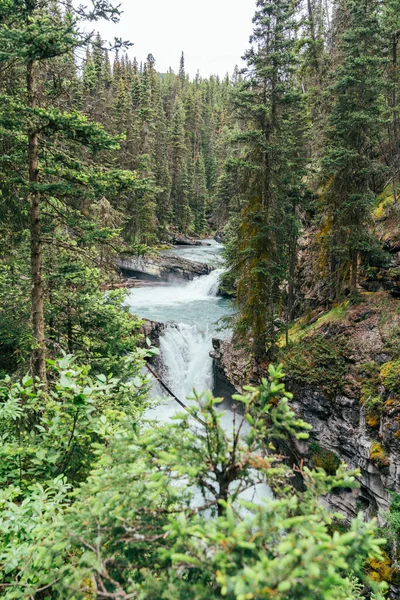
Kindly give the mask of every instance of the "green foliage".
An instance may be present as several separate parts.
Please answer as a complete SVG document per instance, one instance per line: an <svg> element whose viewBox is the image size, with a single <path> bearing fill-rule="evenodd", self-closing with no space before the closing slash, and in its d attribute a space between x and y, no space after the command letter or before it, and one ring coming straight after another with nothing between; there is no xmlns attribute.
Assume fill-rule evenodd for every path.
<svg viewBox="0 0 400 600"><path fill-rule="evenodd" d="M49 357L54 358L62 351L74 354L79 364L90 364L92 373L112 373L118 377L123 376L125 372L121 356L134 350L141 339L139 332L141 321L131 314L125 302L127 291L123 290L100 291L103 280L102 270L92 265L88 266L87 256L81 254L77 247L72 255L68 250L59 250L56 254L51 249L45 257L45 265L48 271L45 279L46 299L46 329L48 333L47 345ZM9 263L0 263L0 293L4 301L0 312L1 358L2 362L0 367L5 373L24 372L28 367L32 341L29 325L29 297L30 291L28 266L16 250Z"/></svg>
<svg viewBox="0 0 400 600"><path fill-rule="evenodd" d="M383 75L384 64L379 4L374 0L346 0L336 6L336 17L341 20L338 44L338 62L331 90L333 97L332 108L328 123L324 156L322 163L326 185L325 201L327 220L332 224L328 242L330 247L331 293L339 298L351 271L351 287L356 290L359 258L366 259L370 249L374 249L374 240L368 228L375 203L374 187L378 178L382 175L382 167L376 159L377 152L375 139L379 138L379 130L383 122Z"/></svg>
<svg viewBox="0 0 400 600"><path fill-rule="evenodd" d="M389 512L385 514L386 527L384 530L384 535L389 538L389 542L394 542L397 544L400 538L400 495L395 493L391 497L391 503Z"/></svg>
<svg viewBox="0 0 400 600"><path fill-rule="evenodd" d="M277 0L273 2L259 1L254 19L253 48L246 53L247 66L233 96L234 107L238 120L245 123L245 128L240 127L233 142L241 148L241 152L226 162L224 176L220 180L220 194L223 199L232 187L238 199L238 229L231 239L229 267L232 273L229 279L237 281L237 301L239 312L235 330L238 337L251 342L251 349L258 358L264 358L268 350L273 354L279 327L276 323L283 312L291 313L293 309L293 290L297 240L299 228L297 214L303 200L304 185L306 110L302 95L298 87L295 40L300 25L296 17L299 3L286 0ZM284 281L288 282L288 294L283 293Z"/></svg>
<svg viewBox="0 0 400 600"><path fill-rule="evenodd" d="M380 372L381 379L382 383L387 391L394 394L399 395L400 393L400 360L396 360L391 362L386 363L381 367Z"/></svg>
<svg viewBox="0 0 400 600"><path fill-rule="evenodd" d="M361 397L360 399L365 408L366 420L367 425L372 428L376 428L380 426L380 421L383 405L383 403L379 389L380 383L379 365L375 363L365 363L362 368L365 375L362 381L361 392Z"/></svg>
<svg viewBox="0 0 400 600"><path fill-rule="evenodd" d="M0 486L3 490L12 485L18 486L20 498L29 495L31 486L39 483L43 484L62 475L66 481L74 485L87 478L95 460L93 445L105 441L114 427L128 415L135 416L143 407L147 389L140 372L146 352L138 351L125 359L125 375L131 376L130 380L101 375L89 376L90 367L74 365L72 357L67 355L58 361L49 361L53 369L50 395L27 375L21 382L12 383L8 377L0 382L0 428L1 446Z"/></svg>
<svg viewBox="0 0 400 600"><path fill-rule="evenodd" d="M333 452L326 449L322 447L316 442L311 442L309 446L311 459L315 468L323 468L327 474L331 475L335 474L340 465L340 460L338 456Z"/></svg>
<svg viewBox="0 0 400 600"><path fill-rule="evenodd" d="M314 385L323 388L329 394L333 394L341 389L347 369L346 356L347 352L346 343L339 334L327 339L323 334L315 333L304 338L300 341L281 350L280 355L286 370L294 380L302 384Z"/></svg>
<svg viewBox="0 0 400 600"><path fill-rule="evenodd" d="M319 498L333 489L356 486L357 472L346 472L334 453L310 443L315 470L302 469L302 490L292 488L294 473L275 452L274 439L307 439L309 427L295 416L282 381L282 367L272 368L259 388L246 388L232 431L223 427L218 398L196 394L188 412L163 425L147 422L142 413L148 405L147 384L141 373L147 351L137 349L140 323L124 305L124 291L103 291L118 252L142 254L159 239L167 240L169 227L200 234L226 225L228 271L221 286L239 297L236 333L258 358L277 352L278 338L302 307L303 296L296 267L300 229L311 225L320 245L312 274L318 286L309 303L344 295L350 281L355 292L358 274L384 264L370 223L376 195L384 187L383 160L392 168L393 206L397 200L398 9L396 1L352 0L336 1L332 27L320 1L258 0L251 49L246 53L247 69L231 78L188 79L182 58L179 73L158 74L151 54L142 66L117 52L112 68L103 40L81 29L82 21L118 20L119 10L106 0L93 0L91 9L55 0L0 0L0 376L0 544L0 595L6 599L183 598L360 600L366 557L371 578L397 583L399 577L375 536L375 525L355 518L349 531L333 530L337 518L323 509ZM321 387L333 395L343 386L348 350L340 335L325 339L320 326L343 316L343 304L289 338L288 348L279 352L291 377L304 385ZM361 386L368 426L378 426L383 402L380 384L392 398L400 393L397 331L385 348L394 358L380 368L372 364ZM32 281L44 302L43 337L50 360L48 384L18 374L28 370L30 356L37 348L29 328L39 312L30 308ZM252 502L242 498L254 485L270 487L274 497ZM395 542L400 531L396 497L388 519L388 538ZM370 459L380 466L388 466L383 447L374 442ZM73 55L78 49L87 51L79 70ZM40 258L31 279L29 253ZM38 143L38 162L32 159L32 135ZM28 214L36 198L41 218ZM329 286L318 285L329 270Z"/></svg>
<svg viewBox="0 0 400 600"><path fill-rule="evenodd" d="M10 600L37 595L44 588L55 598L139 597L144 598L227 598L236 599L272 597L282 600L317 598L323 600L356 597L358 586L355 578L343 578L343 573L352 572L365 581L362 569L365 558L381 559L380 542L374 536L374 524L354 519L348 532L331 534L332 517L321 505L319 497L334 487L354 487L356 473L346 473L341 466L333 477L320 470L303 470L305 491L295 493L290 484L291 469L282 464L272 445L272 439L289 434L303 439L309 427L295 417L288 404L291 398L282 384L282 368L270 368L269 381L264 380L259 389L249 388L241 398L243 412L230 432L222 426L218 403L210 394L194 398L189 411L177 416L170 424L132 427L126 415L111 410L97 419L98 429L85 419L81 429L95 430L97 438L92 448L95 457L90 476L71 495L69 486L61 476L29 486L21 503L21 488L13 487L0 495L0 555L3 566L0 585L3 597ZM67 375L63 371L54 389L70 403L83 373L72 372L69 359L64 358ZM274 490L274 498L251 501L241 499L239 494L250 486L265 481ZM92 387L92 398L104 398L100 384ZM111 403L117 389L104 378ZM31 383L25 380L20 389L28 389ZM24 413L24 404L20 404L19 419ZM203 420L198 425L193 417Z"/></svg>
<svg viewBox="0 0 400 600"><path fill-rule="evenodd" d="M31 333L28 326L29 318L29 306L28 302L29 292L29 274L26 264L16 255L10 263L0 262L0 296L2 305L0 309L0 377L13 372L22 364L26 364L32 343Z"/></svg>
<svg viewBox="0 0 400 600"><path fill-rule="evenodd" d="M128 291L120 289L105 292L101 290L102 276L99 268L86 266L84 261L78 259L71 263L68 253L61 253L56 264L52 265L48 278L48 303L46 312L49 326L49 345L53 356L60 348L69 353L73 353L81 364L89 363L93 373L112 373L116 376L123 375L121 356L134 350L140 340L139 329L142 322L130 313L129 308L125 303Z"/></svg>

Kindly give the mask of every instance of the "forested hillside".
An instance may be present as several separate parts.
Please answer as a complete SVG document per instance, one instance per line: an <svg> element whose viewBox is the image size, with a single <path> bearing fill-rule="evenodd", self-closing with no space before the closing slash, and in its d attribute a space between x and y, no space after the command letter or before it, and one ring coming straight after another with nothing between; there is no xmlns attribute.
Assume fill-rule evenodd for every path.
<svg viewBox="0 0 400 600"><path fill-rule="evenodd" d="M256 0L252 34L242 68L232 66L231 73L206 77L186 74L184 50L167 73L160 73L152 53L140 64L130 41L101 39L96 26L100 19L116 23L125 16L111 0L93 0L88 7L68 0L0 0L0 596L9 599L175 599L381 600L399 595L400 491L400 254L400 0ZM156 423L157 404L145 364L163 366L161 336L168 324L143 320L129 308L129 296L117 264L140 264L146 277L138 283L165 304L164 289L176 290L159 272L188 279L199 273L212 274L214 267L176 257L174 244L210 244L213 237L224 244L224 264L215 279L223 308L226 339L214 339L214 368L242 393L225 399L234 420L229 429L211 391L194 390L192 402L177 396L156 373L163 390L178 401L185 414ZM198 336L209 360L211 337ZM200 325L208 319L206 304L201 304ZM182 346L184 360L192 349ZM197 290L196 302L207 301ZM178 336L179 323L169 329Z"/></svg>

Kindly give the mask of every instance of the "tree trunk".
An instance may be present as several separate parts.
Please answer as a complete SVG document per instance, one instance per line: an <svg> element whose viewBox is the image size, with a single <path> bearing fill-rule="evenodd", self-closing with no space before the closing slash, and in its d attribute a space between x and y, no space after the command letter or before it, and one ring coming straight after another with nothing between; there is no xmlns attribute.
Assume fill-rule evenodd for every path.
<svg viewBox="0 0 400 600"><path fill-rule="evenodd" d="M46 352L45 337L42 262L43 251L41 237L40 202L40 195L36 186L39 182L38 159L38 134L34 127L28 134L28 156L30 193L29 191L30 211L31 258L31 281L32 285L31 298L32 323L34 342L34 347L32 355L32 372L46 385ZM34 60L29 60L27 64L27 86L28 104L31 109L36 108L35 71Z"/></svg>
<svg viewBox="0 0 400 600"><path fill-rule="evenodd" d="M358 263L359 255L358 251L354 251L352 257L351 281L351 288L352 292L355 292L357 288L358 276Z"/></svg>
<svg viewBox="0 0 400 600"><path fill-rule="evenodd" d="M399 165L399 143L398 126L397 103L397 59L398 49L399 35L397 32L393 34L392 43L392 60L393 80L392 95L393 129L393 161L392 165L393 171L393 179L392 184L394 200L394 203L397 204L397 200L396 185L398 177Z"/></svg>

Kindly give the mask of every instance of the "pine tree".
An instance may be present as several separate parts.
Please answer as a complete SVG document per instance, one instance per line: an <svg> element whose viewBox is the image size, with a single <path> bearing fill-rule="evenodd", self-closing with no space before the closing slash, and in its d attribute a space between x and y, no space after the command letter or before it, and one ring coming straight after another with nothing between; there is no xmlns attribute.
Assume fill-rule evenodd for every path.
<svg viewBox="0 0 400 600"><path fill-rule="evenodd" d="M171 184L171 196L174 213L174 220L179 230L186 232L190 224L190 217L189 200L190 186L188 168L188 155L186 143L185 126L185 112L183 104L178 95L175 101L170 134L171 144L171 164L170 169L172 181Z"/></svg>
<svg viewBox="0 0 400 600"><path fill-rule="evenodd" d="M193 193L191 197L191 202L192 212L194 219L194 228L197 233L204 233L206 226L206 210L207 198L206 175L202 152L196 157L194 165L193 188Z"/></svg>
<svg viewBox="0 0 400 600"><path fill-rule="evenodd" d="M374 183L379 176L380 167L377 161L376 148L381 124L383 80L382 35L379 16L379 2L375 0L346 0L336 4L336 17L343 25L343 32L339 39L339 63L336 69L335 81L332 88L333 102L323 163L326 185L325 200L327 204L326 222L329 229L331 290L332 297L340 297L347 282L355 292L360 260L367 256L372 242L368 228L374 197Z"/></svg>
<svg viewBox="0 0 400 600"><path fill-rule="evenodd" d="M181 85L182 90L185 84L186 77L185 68L185 64L184 53L182 52L180 60L179 73L179 77Z"/></svg>
<svg viewBox="0 0 400 600"><path fill-rule="evenodd" d="M171 208L170 204L171 188L171 178L169 169L168 154L168 128L167 121L163 106L159 78L155 82L154 94L155 112L155 123L156 135L153 159L154 163L155 182L160 191L156 194L156 211L158 222L163 233L166 227L171 221Z"/></svg>
<svg viewBox="0 0 400 600"><path fill-rule="evenodd" d="M69 151L65 152L68 146L79 145L94 150L117 148L118 142L106 135L102 129L91 124L79 114L64 112L50 105L48 97L41 94L40 75L47 63L70 55L74 49L83 48L91 42L91 36L79 33L77 18L69 11L63 16L56 3L49 3L38 0L28 0L23 4L14 0L0 7L0 19L2 26L0 30L0 60L6 64L16 62L25 70L26 80L25 89L16 100L5 94L1 98L0 108L4 134L13 140L16 132L27 140L27 151L21 143L18 162L25 165L29 173L27 180L19 180L19 193L28 200L30 211L29 225L31 248L31 310L34 345L32 353L32 373L46 383L46 348L44 302L43 257L44 239L42 209L45 202L52 211L71 194L71 205L77 196L74 186L81 188L78 194L82 203L83 180L87 184L94 172L83 173ZM117 18L118 12L109 2L104 1L87 16L93 19L104 18ZM52 151L53 163L49 166L43 157ZM88 194L95 192L91 186Z"/></svg>
<svg viewBox="0 0 400 600"><path fill-rule="evenodd" d="M301 95L296 88L296 78L295 33L298 27L298 3L285 0L259 0L254 19L253 48L246 53L248 67L235 99L238 115L247 122L247 130L238 137L245 144L244 153L239 161L245 180L242 185L246 202L237 239L236 256L230 264L237 274L237 293L239 309L239 317L236 324L236 333L243 339L249 336L252 341L252 349L257 358L262 358L268 350L273 354L278 328L277 319L282 311L282 288L284 281L290 278L291 253L295 252L293 239L296 228L296 205L301 198L301 185L302 169L293 170L293 162L297 156L301 157L303 144L302 135L292 135L292 128L299 123L298 114L302 112Z"/></svg>
<svg viewBox="0 0 400 600"><path fill-rule="evenodd" d="M389 160L387 161L390 165L392 173L392 189L395 203L398 203L398 186L400 179L400 135L399 112L400 82L399 52L400 50L400 17L399 4L397 0L387 0L383 6L383 26L386 50L388 56L387 77L388 91L387 89L389 111L391 116L390 120L391 122L388 128L389 146Z"/></svg>

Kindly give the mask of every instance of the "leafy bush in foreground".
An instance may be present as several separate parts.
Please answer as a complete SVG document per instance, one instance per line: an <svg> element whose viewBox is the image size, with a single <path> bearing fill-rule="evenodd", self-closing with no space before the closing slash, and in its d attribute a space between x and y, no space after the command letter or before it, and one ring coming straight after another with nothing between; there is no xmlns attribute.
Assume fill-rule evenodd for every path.
<svg viewBox="0 0 400 600"><path fill-rule="evenodd" d="M194 398L188 411L166 424L144 423L139 428L121 408L100 415L90 450L93 454L91 474L72 493L64 472L47 481L33 483L22 492L16 477L13 485L1 492L0 547L2 597L9 599L44 598L86 600L105 598L172 599L316 599L331 600L357 598L357 585L345 576L351 572L363 579L363 565L366 557L380 557L380 541L374 537L375 524L355 519L347 533L329 533L333 517L321 505L320 498L334 487L355 487L355 472L345 472L343 465L330 477L322 470L301 470L306 490L300 493L292 487L293 470L285 466L273 445L273 439L289 435L305 439L309 426L297 419L289 406L291 395L284 390L282 370L270 368L270 381L264 380L259 389L247 388L246 395L239 397L243 409L236 411L233 426L223 426L217 400L209 394ZM268 485L275 497L255 500L242 499L257 484ZM104 382L109 407L120 399L118 386ZM70 373L69 389L76 385L81 375ZM93 427L83 424L90 439Z"/></svg>

